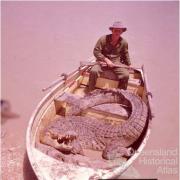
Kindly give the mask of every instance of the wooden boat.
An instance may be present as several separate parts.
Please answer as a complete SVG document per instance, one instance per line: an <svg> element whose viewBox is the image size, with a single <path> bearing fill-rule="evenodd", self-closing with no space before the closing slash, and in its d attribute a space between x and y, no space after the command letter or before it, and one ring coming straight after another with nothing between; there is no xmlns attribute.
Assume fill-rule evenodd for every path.
<svg viewBox="0 0 180 180"><path fill-rule="evenodd" d="M32 167L38 179L51 179L55 180L64 179L88 179L94 174L96 174L103 179L114 178L121 175L135 160L139 156L147 142L151 129L151 121L153 117L152 108L151 102L152 96L148 88L147 79L145 74L144 67L139 68L130 71L130 76L127 90L139 95L142 99L148 106L148 116L145 128L140 136L137 141L133 144L133 148L137 151L129 158L122 157L122 162L119 166L109 170L96 169L96 170L86 167L77 166L60 161L57 160L43 153L38 149L37 145L39 142L39 136L41 131L51 122L57 117L60 116L59 111L62 105L58 100L61 95L65 92L69 92L80 96L84 96L86 92L85 90L88 84L90 65L83 65L73 72L67 75L63 73L63 78L56 81L51 85L48 88L42 89L45 90L52 88L48 94L43 98L36 108L30 119L29 124L27 129L26 140L26 144L28 156ZM123 116L119 116L110 111L108 114L99 109L91 109L86 110L83 114L83 116L92 116L100 119L104 118L105 120L110 121L114 123L118 123L125 120ZM106 74L106 75L99 77L96 84L96 88L118 88L118 81L110 76Z"/></svg>

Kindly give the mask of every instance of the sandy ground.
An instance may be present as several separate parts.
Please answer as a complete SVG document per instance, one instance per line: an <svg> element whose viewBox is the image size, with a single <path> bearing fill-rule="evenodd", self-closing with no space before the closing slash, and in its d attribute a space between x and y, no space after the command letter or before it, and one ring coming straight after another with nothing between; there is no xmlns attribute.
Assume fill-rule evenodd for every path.
<svg viewBox="0 0 180 180"><path fill-rule="evenodd" d="M2 6L1 22L2 24L2 46L1 50L2 54L1 68L2 78L2 98L9 100L12 106L12 111L20 116L16 118L2 119L1 154L2 180L8 180L35 179L31 171L25 151L25 138L26 130L30 116L38 103L45 94L41 90L54 80L63 72L70 72L79 66L79 61L84 60L92 56L92 50L98 38L103 35L110 33L108 27L116 20L122 20L129 30L122 35L129 43L129 50L132 63L135 67L144 64L148 77L150 89L153 93L154 111L156 117L153 119L151 135L143 154L137 159L133 166L142 178L156 178L166 180L178 180L179 176L177 171L178 167L177 159L179 146L178 141L179 126L178 119L178 96L178 53L179 47L178 24L178 2L1 2ZM160 154L160 151L170 151L175 153L171 154ZM159 159L167 160L168 159L172 160L171 165ZM152 163L153 158L155 163Z"/></svg>

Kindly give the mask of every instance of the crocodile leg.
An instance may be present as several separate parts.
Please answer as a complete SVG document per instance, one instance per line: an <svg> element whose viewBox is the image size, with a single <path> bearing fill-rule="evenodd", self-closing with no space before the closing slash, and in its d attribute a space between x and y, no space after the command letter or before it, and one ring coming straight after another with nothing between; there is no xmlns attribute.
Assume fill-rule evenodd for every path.
<svg viewBox="0 0 180 180"><path fill-rule="evenodd" d="M73 148L72 151L73 154L79 154L84 156L84 153L81 145L78 139L73 141L72 142L71 144Z"/></svg>
<svg viewBox="0 0 180 180"><path fill-rule="evenodd" d="M132 149L130 148L126 148L123 143L122 143L120 139L116 139L118 140L113 140L108 143L107 144L104 150L103 151L102 156L103 158L108 160L112 160L116 158L118 158L124 156L128 157L131 156Z"/></svg>
<svg viewBox="0 0 180 180"><path fill-rule="evenodd" d="M43 144L39 143L35 145L37 146L35 147L39 147L37 148L39 149L44 153L50 156L51 157L52 157L58 160L67 161L67 159L65 155L56 149L48 145Z"/></svg>

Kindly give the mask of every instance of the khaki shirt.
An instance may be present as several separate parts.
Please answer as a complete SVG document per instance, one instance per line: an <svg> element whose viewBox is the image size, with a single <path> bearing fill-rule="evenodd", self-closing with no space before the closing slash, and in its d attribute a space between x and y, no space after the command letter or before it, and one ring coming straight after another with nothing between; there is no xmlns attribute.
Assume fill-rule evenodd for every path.
<svg viewBox="0 0 180 180"><path fill-rule="evenodd" d="M131 64L128 51L128 44L126 40L121 37L120 38L118 43L114 46L111 43L111 34L109 34L101 37L96 44L93 52L95 57L98 59L96 60L104 60L105 56L106 57L112 61L113 63L118 64L122 63L128 65L130 65Z"/></svg>

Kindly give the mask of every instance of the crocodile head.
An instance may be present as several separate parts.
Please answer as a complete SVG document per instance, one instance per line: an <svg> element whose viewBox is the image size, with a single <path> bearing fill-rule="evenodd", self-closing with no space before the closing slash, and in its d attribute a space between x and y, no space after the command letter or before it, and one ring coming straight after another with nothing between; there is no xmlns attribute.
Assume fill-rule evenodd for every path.
<svg viewBox="0 0 180 180"><path fill-rule="evenodd" d="M74 148L73 145L73 141L77 139L77 134L73 131L69 131L63 132L65 131L59 131L59 129L55 128L48 128L48 130L46 130L45 134L46 135L41 138L41 140L42 142L53 147L58 150L65 153L72 153Z"/></svg>

